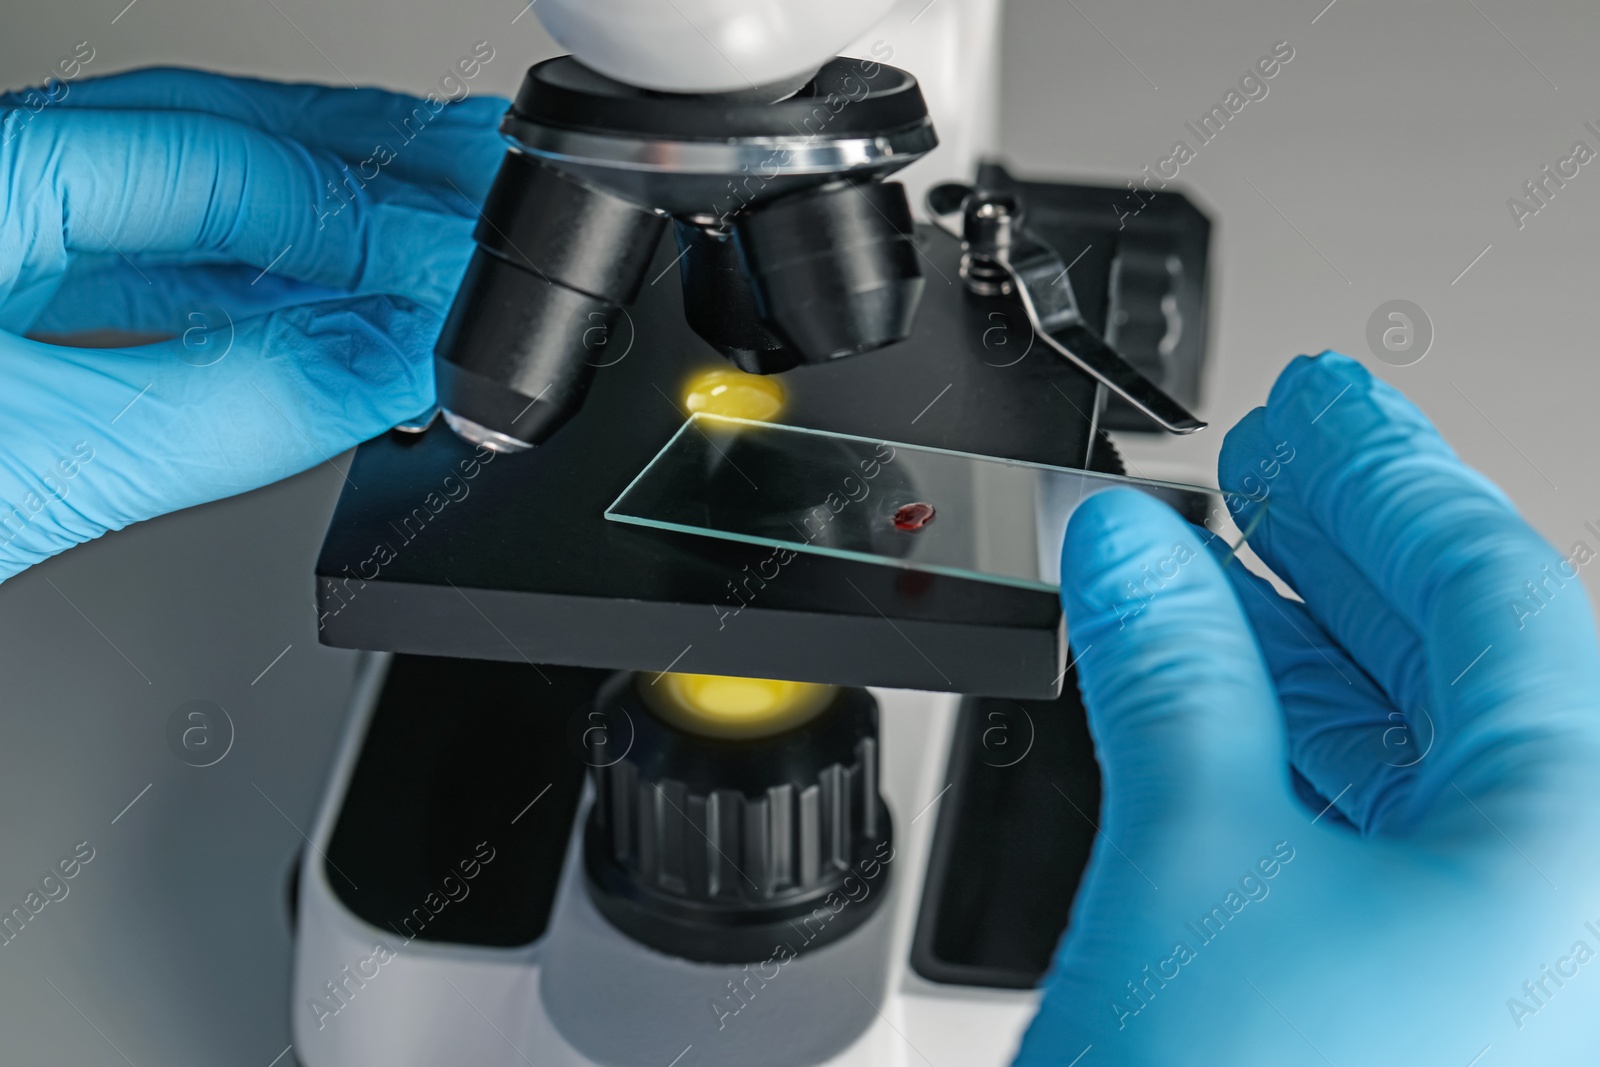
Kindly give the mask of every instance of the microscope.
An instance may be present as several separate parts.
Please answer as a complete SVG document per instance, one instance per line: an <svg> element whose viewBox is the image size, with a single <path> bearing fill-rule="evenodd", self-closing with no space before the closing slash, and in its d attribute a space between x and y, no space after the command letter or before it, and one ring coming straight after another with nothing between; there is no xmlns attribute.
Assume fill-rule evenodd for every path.
<svg viewBox="0 0 1600 1067"><path fill-rule="evenodd" d="M996 67L998 0L943 0L918 12L889 1L544 0L535 11L568 55L532 66L501 127L509 150L480 214L474 254L434 352L441 418L362 445L316 564L320 640L364 651L349 724L317 820L291 879L293 1054L304 1067L822 1065L1010 1062L1098 831L1099 781L1055 595L1038 588L610 521L607 512L676 435L700 433L707 445L686 476L750 480L692 417L721 416L818 435L806 458L758 472L762 484L824 484L842 470L839 497L904 532L932 522L971 539L1015 534L1042 556L1058 551L1025 514L977 521L983 494L933 495L891 460L896 447L1122 474L1109 433L1191 433L1206 344L1208 220L1177 192L1020 180L984 155Z"/></svg>

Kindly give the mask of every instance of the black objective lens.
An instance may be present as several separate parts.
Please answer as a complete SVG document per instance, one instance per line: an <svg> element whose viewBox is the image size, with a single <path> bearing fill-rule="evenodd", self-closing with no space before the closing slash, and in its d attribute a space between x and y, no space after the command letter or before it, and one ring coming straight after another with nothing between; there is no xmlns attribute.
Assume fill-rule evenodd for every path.
<svg viewBox="0 0 1600 1067"><path fill-rule="evenodd" d="M747 373L769 374L787 371L803 361L760 321L756 301L732 231L711 229L680 221L675 226L680 253L679 272L685 318L692 329L736 366Z"/></svg>
<svg viewBox="0 0 1600 1067"><path fill-rule="evenodd" d="M859 184L840 182L793 194L750 208L735 224L736 238L762 323L802 362L818 363L883 347L909 336L924 283L913 242L914 224L902 184L878 181Z"/></svg>
<svg viewBox="0 0 1600 1067"><path fill-rule="evenodd" d="M685 317L691 327L743 371L767 374L873 350L908 337L923 284L912 239L913 224L903 185L883 182L856 184L836 182L754 205L738 216L730 233L679 222L677 228Z"/></svg>
<svg viewBox="0 0 1600 1067"><path fill-rule="evenodd" d="M937 145L917 81L904 71L867 61L838 59L825 63L807 86L728 94L660 94L615 82L564 56L531 68L501 128L514 147L501 166L475 231L477 248L434 351L439 404L453 430L472 441L502 450L518 450L547 440L581 406L621 308L637 296L669 216L676 222L685 317L696 333L745 371L765 374L869 351L907 338L923 286L904 189L883 179Z"/></svg>
<svg viewBox="0 0 1600 1067"><path fill-rule="evenodd" d="M572 179L515 151L505 158L488 195L474 237L478 244L434 350L438 402L456 433L498 450L515 450L547 440L581 405L609 333L623 305L635 300L667 220L662 215Z"/></svg>

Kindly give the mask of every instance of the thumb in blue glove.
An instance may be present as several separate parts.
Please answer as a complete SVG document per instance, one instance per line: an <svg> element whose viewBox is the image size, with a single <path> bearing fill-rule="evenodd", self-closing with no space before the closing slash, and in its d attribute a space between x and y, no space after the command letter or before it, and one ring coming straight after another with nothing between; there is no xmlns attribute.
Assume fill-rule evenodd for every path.
<svg viewBox="0 0 1600 1067"><path fill-rule="evenodd" d="M1279 460L1266 491L1236 498L1258 552L1305 600L1285 599L1161 505L1134 492L1110 491L1087 500L1071 519L1063 555L1063 599L1105 787L1100 836L1018 1064L1395 1064L1590 1063L1600 1040L1600 976L1585 973L1600 950L1600 854L1582 845L1600 829L1600 655L1582 591L1551 598L1532 624L1506 607L1559 558L1482 478L1463 466L1414 406L1345 357L1329 354L1290 365L1264 407L1228 435L1221 484L1237 488L1271 456ZM1418 738L1436 731L1424 756L1393 744L1397 721ZM1290 784L1297 773L1315 792L1304 800Z"/></svg>

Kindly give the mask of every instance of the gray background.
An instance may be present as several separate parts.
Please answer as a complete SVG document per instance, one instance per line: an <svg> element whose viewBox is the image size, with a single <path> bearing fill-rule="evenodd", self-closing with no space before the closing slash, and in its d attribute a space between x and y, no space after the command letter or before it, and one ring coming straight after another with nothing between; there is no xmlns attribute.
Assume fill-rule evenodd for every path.
<svg viewBox="0 0 1600 1067"><path fill-rule="evenodd" d="M1504 202L1581 137L1600 148L1584 120L1600 121L1600 70L1593 61L1600 13L1591 3L1464 0L1380 4L1372 0L1253 2L1111 4L1109 0L1008 0L1005 37L1003 151L1021 173L1124 182L1158 159L1276 41L1289 40L1296 56L1179 179L1214 219L1214 331L1205 416L1224 427L1260 401L1287 357L1332 346L1362 358L1420 402L1469 461L1503 484L1536 526L1565 550L1600 513L1594 485L1596 276L1600 163L1588 167L1519 233ZM77 549L0 586L0 897L7 909L79 840L93 843L97 857L0 957L0 1057L6 1064L267 1064L288 1045L286 874L327 772L353 669L353 655L316 645L309 572L341 478L326 466L257 493L150 522ZM157 63L424 92L481 38L497 49L477 88L510 93L527 63L554 50L516 0L424 4L413 0L135 0L82 3L11 5L0 40L0 84L37 84L84 39L97 50L91 73ZM238 730L235 748L216 767L191 769L169 752L163 731L173 708L198 698L224 705ZM1366 351L1366 320L1379 304L1400 297L1421 305L1437 332L1430 354L1414 367L1386 368ZM1206 467L1221 433L1134 451L1142 467Z"/></svg>

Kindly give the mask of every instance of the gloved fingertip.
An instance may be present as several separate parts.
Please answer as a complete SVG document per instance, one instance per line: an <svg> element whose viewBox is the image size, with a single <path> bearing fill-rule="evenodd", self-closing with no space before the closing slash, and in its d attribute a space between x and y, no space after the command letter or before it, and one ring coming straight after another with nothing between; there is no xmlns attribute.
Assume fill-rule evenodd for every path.
<svg viewBox="0 0 1600 1067"><path fill-rule="evenodd" d="M422 411L410 417L403 419L395 424L394 429L403 433L419 434L430 428L434 421L438 418L439 410L437 404L432 404Z"/></svg>
<svg viewBox="0 0 1600 1067"><path fill-rule="evenodd" d="M1116 489L1095 494L1081 504L1069 522L1062 565L1062 600L1090 729L1107 783L1107 818L1123 832L1183 822L1204 797L1221 807L1258 801L1282 791L1282 738L1269 677L1236 593L1198 532L1165 504L1133 489Z"/></svg>
<svg viewBox="0 0 1600 1067"><path fill-rule="evenodd" d="M1370 372L1357 360L1336 350L1325 349L1316 355L1308 358L1310 363L1341 374L1370 378Z"/></svg>
<svg viewBox="0 0 1600 1067"><path fill-rule="evenodd" d="M1248 523L1256 508L1265 499L1269 485L1269 472L1275 472L1274 461L1281 462L1282 451L1272 439L1267 426L1267 413L1265 407L1257 407L1245 415L1226 435L1219 453L1217 468L1218 485L1223 491L1224 503L1235 520L1242 525Z"/></svg>
<svg viewBox="0 0 1600 1067"><path fill-rule="evenodd" d="M285 309L270 316L265 351L270 359L292 362L286 373L303 381L312 391L321 396L330 413L337 412L367 436L380 433L434 403L432 348L440 327L440 318L425 306L402 297L377 295L321 302Z"/></svg>
<svg viewBox="0 0 1600 1067"><path fill-rule="evenodd" d="M1125 586L1153 561L1175 552L1192 554L1200 548L1192 528L1169 506L1142 492L1125 487L1098 492L1079 505L1069 520L1063 545L1061 580L1063 604L1069 619L1111 609L1126 597Z"/></svg>
<svg viewBox="0 0 1600 1067"><path fill-rule="evenodd" d="M1336 390L1344 386L1357 386L1375 381L1369 371L1357 361L1339 352L1329 349L1314 356L1300 355L1295 357L1278 376L1270 392L1267 406L1269 409L1281 406L1297 395L1316 390L1319 384L1333 383Z"/></svg>
<svg viewBox="0 0 1600 1067"><path fill-rule="evenodd" d="M503 115L510 108L510 101L500 96L489 94L475 94L447 104L444 114L454 121L458 121L466 125L487 125L497 128Z"/></svg>

